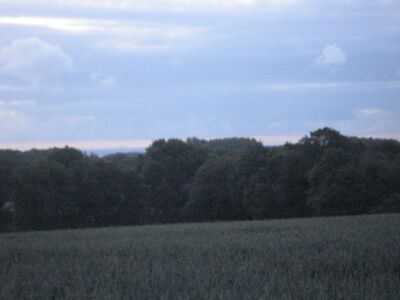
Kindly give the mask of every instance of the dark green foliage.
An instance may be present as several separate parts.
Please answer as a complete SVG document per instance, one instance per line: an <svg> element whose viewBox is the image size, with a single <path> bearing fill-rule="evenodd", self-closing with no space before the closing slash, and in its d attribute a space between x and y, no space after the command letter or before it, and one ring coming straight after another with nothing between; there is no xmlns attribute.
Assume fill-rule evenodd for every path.
<svg viewBox="0 0 400 300"><path fill-rule="evenodd" d="M348 145L346 137L342 135L337 131L333 129L324 127L326 128L319 129L310 133L310 136L302 139L302 144L309 144L314 145L319 147L332 148L345 148L347 144Z"/></svg>
<svg viewBox="0 0 400 300"><path fill-rule="evenodd" d="M15 221L18 227L22 229L40 229L69 227L73 225L69 223L71 212L77 209L74 195L75 184L73 171L62 164L51 160L38 161L27 167L22 170L18 178L18 186L16 190L15 205L16 214L15 215Z"/></svg>
<svg viewBox="0 0 400 300"><path fill-rule="evenodd" d="M19 166L19 162L21 159L21 153L16 151L6 150L0 150L0 229L9 229L13 222L13 216L15 207L13 202L15 198L16 184L16 179Z"/></svg>
<svg viewBox="0 0 400 300"><path fill-rule="evenodd" d="M138 165L140 160L141 154L139 153L116 153L114 154L110 154L103 157L104 160L112 162L116 164L118 168L125 171L134 170Z"/></svg>
<svg viewBox="0 0 400 300"><path fill-rule="evenodd" d="M317 165L310 171L310 181L311 185L309 203L315 209L320 213L332 214L355 213L360 213L365 212L366 208L364 201L367 200L363 194L363 190L366 178L355 160L356 158L340 149L329 149L323 156Z"/></svg>
<svg viewBox="0 0 400 300"><path fill-rule="evenodd" d="M147 197L148 191L142 180L134 171L130 171L123 174L123 177L121 182L122 188L121 200L121 205L119 209L120 214L119 215L120 220L117 224L125 225L136 224L144 224L150 222L149 213L151 208L146 201Z"/></svg>
<svg viewBox="0 0 400 300"><path fill-rule="evenodd" d="M149 193L147 198L150 205L150 214L153 222L175 222L181 220L181 209L187 204L189 195L190 184L197 170L203 163L208 153L201 147L197 147L176 139L172 139L167 141L163 140L155 141L147 150L145 159L141 167L141 175L148 188Z"/></svg>
<svg viewBox="0 0 400 300"><path fill-rule="evenodd" d="M116 154L103 157L89 156L74 148L51 149L43 151L35 150L25 152L0 150L0 230L15 230L71 228L119 225L184 222L210 220L236 220L352 214L400 211L400 143L393 140L365 139L344 136L329 127L312 132L298 143L275 147L265 147L254 139L238 138L220 139L208 141L192 138L182 141L177 139L157 140L147 149L145 154Z"/></svg>
<svg viewBox="0 0 400 300"><path fill-rule="evenodd" d="M241 151L245 149L249 146L260 144L255 139L243 138L233 138L213 139L208 141L195 138L189 138L186 142L188 145L201 146L205 147L213 151Z"/></svg>
<svg viewBox="0 0 400 300"><path fill-rule="evenodd" d="M237 203L234 203L235 171L235 162L232 158L218 157L208 161L198 170L191 186L190 195L190 200L186 207L189 220L203 221L208 220L214 221L217 220L224 220L235 219L236 214L236 210L238 207Z"/></svg>
<svg viewBox="0 0 400 300"><path fill-rule="evenodd" d="M84 157L84 156L81 151L78 150L73 148L67 147L61 149L55 148L56 149L51 149L47 158L47 160L56 162L68 168L72 168L75 164L79 163Z"/></svg>
<svg viewBox="0 0 400 300"><path fill-rule="evenodd" d="M83 215L85 222L88 226L103 226L115 224L118 224L120 209L124 200L123 195L123 173L119 170L115 164L104 160L97 159L92 161L88 164L87 169L80 183L80 187L78 195L80 210Z"/></svg>

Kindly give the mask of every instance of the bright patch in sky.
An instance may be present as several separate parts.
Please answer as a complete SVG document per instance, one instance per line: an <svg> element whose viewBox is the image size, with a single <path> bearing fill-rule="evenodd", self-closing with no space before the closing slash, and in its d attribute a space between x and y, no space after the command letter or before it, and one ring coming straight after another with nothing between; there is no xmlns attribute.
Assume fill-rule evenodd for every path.
<svg viewBox="0 0 400 300"><path fill-rule="evenodd" d="M156 138L187 137L213 138L231 136L255 137L267 144L281 144L287 141L294 142L309 132L323 126L329 126L351 135L400 138L400 25L398 1L344 0L325 1L309 0L56 0L33 1L23 0L0 1L0 148L20 148L62 146L66 143L81 148L143 148Z"/></svg>
<svg viewBox="0 0 400 300"><path fill-rule="evenodd" d="M41 5L49 7L50 6L72 7L91 8L102 8L122 10L158 10L162 9L175 10L200 9L218 9L241 8L266 7L267 8L277 8L289 6L296 4L299 0L50 0L35 1L31 0L14 0L13 4L31 4L37 2ZM0 0L0 3L8 1L6 0Z"/></svg>
<svg viewBox="0 0 400 300"><path fill-rule="evenodd" d="M342 65L346 62L346 55L343 49L342 49L335 44L331 45L329 45L325 46L320 56L317 58L316 63L322 66L329 67L329 66Z"/></svg>
<svg viewBox="0 0 400 300"><path fill-rule="evenodd" d="M74 68L73 60L58 46L45 42L38 38L34 37L29 37L29 38L13 40L10 44L0 49L0 74L5 76L28 81L29 83L36 82L36 83L44 80L48 80L60 73L70 71Z"/></svg>

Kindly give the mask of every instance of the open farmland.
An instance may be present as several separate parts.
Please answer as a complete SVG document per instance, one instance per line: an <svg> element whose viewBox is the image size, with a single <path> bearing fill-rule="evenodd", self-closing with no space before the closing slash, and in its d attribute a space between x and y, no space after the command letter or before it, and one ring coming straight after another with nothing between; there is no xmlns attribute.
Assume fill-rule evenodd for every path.
<svg viewBox="0 0 400 300"><path fill-rule="evenodd" d="M42 232L0 234L0 299L254 299L400 299L400 216L396 214L241 222L231 222L107 228Z"/></svg>

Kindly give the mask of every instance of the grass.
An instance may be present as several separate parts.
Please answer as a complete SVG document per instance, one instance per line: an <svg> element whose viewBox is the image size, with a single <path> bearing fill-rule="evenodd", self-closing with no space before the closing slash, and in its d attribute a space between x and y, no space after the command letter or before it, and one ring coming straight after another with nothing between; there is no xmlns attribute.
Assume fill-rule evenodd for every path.
<svg viewBox="0 0 400 300"><path fill-rule="evenodd" d="M0 234L0 299L233 299L400 299L400 215L396 214L379 215L242 222L236 222L129 227L4 234Z"/></svg>

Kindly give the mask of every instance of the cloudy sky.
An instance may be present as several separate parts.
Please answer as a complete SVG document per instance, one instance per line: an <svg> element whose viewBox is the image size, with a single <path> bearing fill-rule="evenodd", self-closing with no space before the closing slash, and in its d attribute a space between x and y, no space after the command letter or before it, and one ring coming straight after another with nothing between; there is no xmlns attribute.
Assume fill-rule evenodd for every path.
<svg viewBox="0 0 400 300"><path fill-rule="evenodd" d="M349 135L400 138L400 2L396 0L181 0L0 0L0 148L26 149L68 145L89 149L132 147L145 147L153 139L174 137L183 138L195 136L205 138L238 136L255 137L267 144L279 144L297 139L322 126L329 126Z"/></svg>

